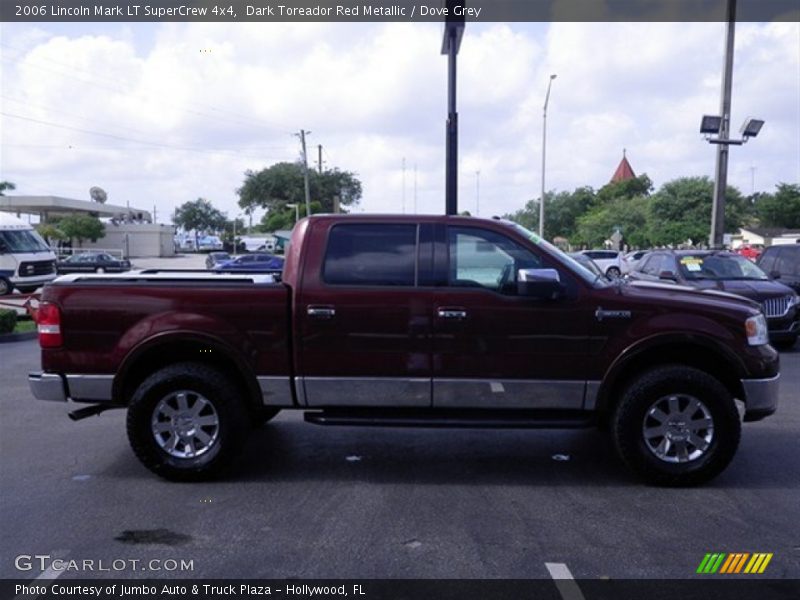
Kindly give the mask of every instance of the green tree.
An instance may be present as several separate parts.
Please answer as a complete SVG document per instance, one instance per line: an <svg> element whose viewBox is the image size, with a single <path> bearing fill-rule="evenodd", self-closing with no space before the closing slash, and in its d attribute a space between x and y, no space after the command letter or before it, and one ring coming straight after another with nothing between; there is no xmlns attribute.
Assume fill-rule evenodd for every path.
<svg viewBox="0 0 800 600"><path fill-rule="evenodd" d="M294 208L288 208L286 204L299 204L303 216L305 212L305 190L302 164L281 162L257 172L249 170L245 172L245 180L241 188L236 190L239 195L239 206L246 211L251 211L258 207L267 209L267 214L261 222L264 229L278 224L281 229L291 228L294 218ZM353 173L336 169L332 169L319 173L309 169L309 185L312 208L312 212L333 212L336 197L342 212L346 212L346 207L352 206L358 203L362 194L362 185Z"/></svg>
<svg viewBox="0 0 800 600"><path fill-rule="evenodd" d="M644 196L620 197L609 201L605 204L595 207L577 219L578 229L576 239L582 243L594 247L602 246L606 240L610 238L615 230L619 229L626 244L633 247L646 247L650 245L647 230L649 205L650 199Z"/></svg>
<svg viewBox="0 0 800 600"><path fill-rule="evenodd" d="M756 199L755 210L762 226L769 227L780 227L792 229L800 229L800 184L779 183L775 194L765 194Z"/></svg>
<svg viewBox="0 0 800 600"><path fill-rule="evenodd" d="M68 239L65 233L56 225L49 223L41 223L35 227L39 234L48 241L48 244L53 245L53 242L64 241Z"/></svg>
<svg viewBox="0 0 800 600"><path fill-rule="evenodd" d="M12 190L16 189L16 185L14 183L7 181L0 181L0 196L5 196L4 192L8 190Z"/></svg>
<svg viewBox="0 0 800 600"><path fill-rule="evenodd" d="M642 196L649 196L653 189L653 184L646 173L632 179L616 182L611 182L602 187L596 194L597 204L602 205L620 198L632 198Z"/></svg>
<svg viewBox="0 0 800 600"><path fill-rule="evenodd" d="M227 222L226 216L220 211L213 206L209 200L203 198L199 198L195 201L186 202L177 208L173 215L172 220L175 225L182 228L186 231L194 231L195 239L195 249L198 245L198 236L201 231L207 233L218 232L224 230Z"/></svg>
<svg viewBox="0 0 800 600"><path fill-rule="evenodd" d="M57 228L70 240L77 240L79 247L82 246L83 241L88 240L95 242L99 239L105 236L105 225L96 217L85 214L75 213L62 218L57 221Z"/></svg>
<svg viewBox="0 0 800 600"><path fill-rule="evenodd" d="M654 194L650 202L649 221L649 237L653 245L675 245L690 240L695 244L707 242L709 236L714 183L707 177L684 177L667 182ZM748 221L750 213L749 203L735 187L727 186L726 197L725 232L735 231Z"/></svg>
<svg viewBox="0 0 800 600"><path fill-rule="evenodd" d="M564 237L574 243L577 232L577 218L584 214L595 201L595 194L591 187L580 187L571 192L547 192L545 196L545 223L544 232L545 238L551 240L558 236ZM531 200L526 203L525 207L504 217L534 231L538 231L539 213L539 200Z"/></svg>

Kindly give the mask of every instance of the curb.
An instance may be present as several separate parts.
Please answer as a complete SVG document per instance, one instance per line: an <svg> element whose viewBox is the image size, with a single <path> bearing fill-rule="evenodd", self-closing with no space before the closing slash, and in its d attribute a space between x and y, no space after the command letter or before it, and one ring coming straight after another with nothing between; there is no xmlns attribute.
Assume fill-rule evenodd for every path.
<svg viewBox="0 0 800 600"><path fill-rule="evenodd" d="M38 331L31 331L20 333L4 334L0 335L0 344L14 342L33 340L38 337Z"/></svg>

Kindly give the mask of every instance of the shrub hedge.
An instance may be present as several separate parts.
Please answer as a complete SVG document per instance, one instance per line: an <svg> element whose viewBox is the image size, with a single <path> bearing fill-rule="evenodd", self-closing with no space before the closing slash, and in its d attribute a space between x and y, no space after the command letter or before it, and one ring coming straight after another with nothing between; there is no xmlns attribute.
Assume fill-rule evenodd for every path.
<svg viewBox="0 0 800 600"><path fill-rule="evenodd" d="M9 333L13 332L15 328L17 320L17 314L15 310L0 309L0 334Z"/></svg>

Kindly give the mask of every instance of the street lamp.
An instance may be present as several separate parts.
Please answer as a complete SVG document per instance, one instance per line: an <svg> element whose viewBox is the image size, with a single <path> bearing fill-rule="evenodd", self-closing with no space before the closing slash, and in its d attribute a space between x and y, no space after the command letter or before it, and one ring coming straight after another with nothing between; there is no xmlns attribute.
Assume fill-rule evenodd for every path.
<svg viewBox="0 0 800 600"><path fill-rule="evenodd" d="M295 222L296 224L298 220L299 222L299 204L295 203L289 203L285 205L289 208L294 208L295 210Z"/></svg>
<svg viewBox="0 0 800 600"><path fill-rule="evenodd" d="M549 78L545 101L543 111L543 130L542 155L541 195L539 217L539 236L544 238L544 215L545 193L545 176L546 154L546 126L547 112L552 82L558 76L552 73Z"/></svg>

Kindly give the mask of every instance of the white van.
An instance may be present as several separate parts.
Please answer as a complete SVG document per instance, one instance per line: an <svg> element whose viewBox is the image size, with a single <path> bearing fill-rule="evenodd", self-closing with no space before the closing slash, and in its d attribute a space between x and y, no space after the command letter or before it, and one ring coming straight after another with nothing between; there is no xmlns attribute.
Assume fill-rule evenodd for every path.
<svg viewBox="0 0 800 600"><path fill-rule="evenodd" d="M30 293L56 277L56 257L44 240L31 225L7 213L0 212L0 296L11 293L15 288L24 293Z"/></svg>

